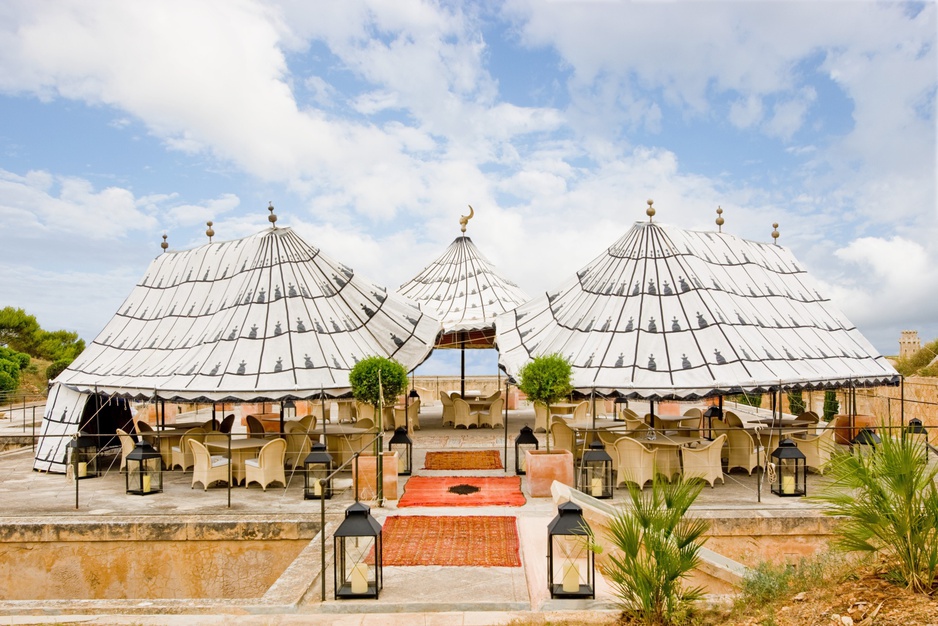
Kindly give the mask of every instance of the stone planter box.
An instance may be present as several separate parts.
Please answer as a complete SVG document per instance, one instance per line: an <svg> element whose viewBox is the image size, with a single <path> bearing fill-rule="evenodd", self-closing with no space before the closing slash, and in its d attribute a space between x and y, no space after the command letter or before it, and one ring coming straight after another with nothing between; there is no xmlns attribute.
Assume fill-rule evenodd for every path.
<svg viewBox="0 0 938 626"><path fill-rule="evenodd" d="M574 461L572 453L566 450L553 450L549 452L545 450L525 451L525 464L529 490L531 497L551 497L551 486L554 481L570 486L574 486Z"/></svg>
<svg viewBox="0 0 938 626"><path fill-rule="evenodd" d="M352 467L353 485L357 476L358 484L359 499L369 501L375 499L377 495L377 481L376 477L377 467L377 457L370 455L359 456L357 471L353 461ZM397 451L384 451L383 456L383 495L385 500L398 500L398 456Z"/></svg>

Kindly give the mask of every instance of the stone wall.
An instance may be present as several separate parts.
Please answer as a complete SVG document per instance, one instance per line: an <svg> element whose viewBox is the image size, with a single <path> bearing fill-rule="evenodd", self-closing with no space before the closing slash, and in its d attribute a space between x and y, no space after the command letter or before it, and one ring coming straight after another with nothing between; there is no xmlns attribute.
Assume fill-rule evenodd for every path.
<svg viewBox="0 0 938 626"><path fill-rule="evenodd" d="M14 520L0 526L0 600L251 598L260 598L309 543L315 534L315 528L307 522L174 522L154 520L99 522L33 523Z"/></svg>

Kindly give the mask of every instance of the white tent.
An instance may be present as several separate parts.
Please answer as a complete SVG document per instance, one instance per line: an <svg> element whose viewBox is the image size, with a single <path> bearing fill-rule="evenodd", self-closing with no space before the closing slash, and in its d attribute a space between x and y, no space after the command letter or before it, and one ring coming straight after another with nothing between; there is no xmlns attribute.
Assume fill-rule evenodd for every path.
<svg viewBox="0 0 938 626"><path fill-rule="evenodd" d="M572 362L574 387L579 391L647 398L689 398L777 388L830 388L898 383L898 373L819 290L804 269L784 246L749 241L721 232L695 232L649 221L637 223L617 242L560 287L496 318L496 327L501 367L513 376L533 357L557 352Z"/></svg>
<svg viewBox="0 0 938 626"><path fill-rule="evenodd" d="M350 392L349 372L359 359L377 354L394 358L409 370L421 363L432 350L441 324L409 301L364 278L305 243L291 228L272 228L236 241L209 243L188 251L162 253L152 262L145 275L100 334L56 380L46 408L42 439L36 453L36 468L61 472L65 449L61 435L76 431L83 409L82 395L99 394L109 397L217 402L296 399L318 396L322 390L334 396Z"/></svg>
<svg viewBox="0 0 938 626"><path fill-rule="evenodd" d="M529 299L528 295L516 284L496 271L495 267L484 257L465 232L467 222L475 214L470 205L470 215L461 217L462 235L456 238L438 258L398 289L399 294L412 300L442 322L443 332L437 341L436 348L494 348L494 321L497 315L515 308Z"/></svg>

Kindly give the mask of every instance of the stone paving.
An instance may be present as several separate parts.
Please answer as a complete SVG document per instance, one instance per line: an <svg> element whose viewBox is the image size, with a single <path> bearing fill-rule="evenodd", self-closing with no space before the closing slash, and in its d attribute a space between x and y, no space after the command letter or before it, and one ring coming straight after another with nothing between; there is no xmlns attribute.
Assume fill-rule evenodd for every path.
<svg viewBox="0 0 938 626"><path fill-rule="evenodd" d="M385 582L379 600L332 601L331 581L327 580L327 601L321 602L318 576L300 600L294 604L278 605L250 599L241 602L159 601L56 601L21 604L0 602L0 623L52 623L59 620L89 623L191 623L198 612L198 623L293 624L504 624L521 615L567 619L577 623L608 622L617 614L613 592L598 575L596 600L559 601L549 599L546 587L546 527L557 511L551 498L529 498L523 507L451 508L398 508L392 499L380 507L371 502L372 513L380 522L389 515L516 515L523 563L522 568L386 567ZM163 493L144 498L124 494L124 477L115 471L94 480L78 481L78 505L76 509L75 483L64 476L33 472L30 449L0 453L0 499L3 503L2 523L46 523L54 521L135 518L196 518L224 523L241 518L302 519L315 523L320 517L320 501L303 499L301 475L290 475L287 488L269 487L266 493L255 487L190 489L191 473L166 472ZM533 410L525 407L508 414L508 470L450 472L422 470L425 454L429 449L504 449L505 430L442 428L440 406L423 408L421 415L422 430L415 432L414 473L426 475L507 475L514 467L513 440L523 424L533 424ZM757 479L737 470L714 488L705 487L694 508L698 515L756 517L819 515L817 504L800 498L776 498L762 486L761 501ZM326 503L327 534L353 500L348 476L337 481L339 493ZM0 424L0 437L15 434L23 425L15 419ZM308 563L318 571L318 537L309 545ZM628 492L618 489L612 504L623 503ZM811 474L809 490L825 479ZM400 477L398 493L402 493L406 477ZM53 614L75 614L54 619Z"/></svg>

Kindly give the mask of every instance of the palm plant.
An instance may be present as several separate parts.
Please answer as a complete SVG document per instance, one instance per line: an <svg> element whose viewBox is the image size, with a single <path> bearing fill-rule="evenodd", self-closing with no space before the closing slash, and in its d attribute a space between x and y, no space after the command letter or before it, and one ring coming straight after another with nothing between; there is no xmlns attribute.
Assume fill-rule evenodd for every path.
<svg viewBox="0 0 938 626"><path fill-rule="evenodd" d="M879 554L885 563L887 577L917 592L932 593L938 580L938 467L927 464L927 449L921 441L913 438L884 436L872 453L835 452L828 466L833 480L816 498L827 505L826 514L841 517L836 545L843 550Z"/></svg>
<svg viewBox="0 0 938 626"><path fill-rule="evenodd" d="M622 609L628 617L641 623L665 625L683 623L693 603L703 595L703 589L699 587L686 588L682 582L699 563L699 552L705 542L703 535L711 526L706 520L686 517L686 513L702 490L703 482L678 480L669 484L656 477L649 493L629 484L630 506L622 507L612 519L609 528L609 537L616 549L609 556L608 563L602 566L603 573L613 584Z"/></svg>

